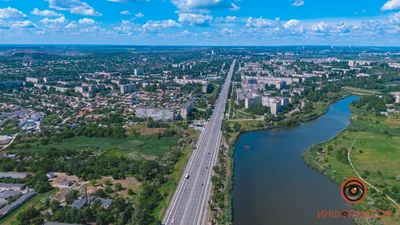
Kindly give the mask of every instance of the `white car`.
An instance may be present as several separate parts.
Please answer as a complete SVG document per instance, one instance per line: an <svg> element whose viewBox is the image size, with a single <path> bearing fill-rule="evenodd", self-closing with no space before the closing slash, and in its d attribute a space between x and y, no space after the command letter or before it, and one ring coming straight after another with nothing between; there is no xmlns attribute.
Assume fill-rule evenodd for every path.
<svg viewBox="0 0 400 225"><path fill-rule="evenodd" d="M187 180L189 178L189 174L186 174L185 177Z"/></svg>

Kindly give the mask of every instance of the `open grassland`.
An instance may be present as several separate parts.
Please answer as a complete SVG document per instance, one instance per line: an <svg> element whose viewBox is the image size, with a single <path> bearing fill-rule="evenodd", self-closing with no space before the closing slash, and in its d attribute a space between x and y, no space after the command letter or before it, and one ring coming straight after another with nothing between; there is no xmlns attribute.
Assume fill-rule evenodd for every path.
<svg viewBox="0 0 400 225"><path fill-rule="evenodd" d="M347 178L352 177L358 177L348 161L347 155L350 147L354 144L350 151L350 159L355 169L360 175L365 180L377 188L380 192L375 191L373 188L369 187L369 192L365 201L355 207L360 210L377 209L392 210L397 213L394 217L380 221L373 221L368 224L385 224L389 225L400 224L400 209L393 203L386 198L385 195L389 196L398 203L400 202L400 115L392 115L388 117L381 115L370 114L361 109L352 108L353 115L350 126L333 139L325 143L318 144L305 152L303 156L308 164L328 176L339 185ZM360 221L361 225L366 221Z"/></svg>
<svg viewBox="0 0 400 225"><path fill-rule="evenodd" d="M123 156L132 153L139 153L148 156L162 157L168 150L170 146L174 144L176 140L176 137L164 137L158 138L154 135L150 135L148 136L142 136L136 137L130 136L126 138L122 139L89 137L76 137L69 139L67 139L59 143L55 143L47 145L41 145L32 147L26 150L31 151L45 151L52 148L56 148L61 150L70 149L82 149L80 150L94 149L109 150L107 154L117 156Z"/></svg>
<svg viewBox="0 0 400 225"><path fill-rule="evenodd" d="M314 110L317 115L321 115L325 113L328 109L329 108L329 104L326 102L316 102L314 105L315 110L314 108Z"/></svg>
<svg viewBox="0 0 400 225"><path fill-rule="evenodd" d="M122 188L123 189L119 191L115 191L111 196L115 197L117 196L125 198L129 198L134 204L138 204L138 200L137 199L141 190L140 187L141 189L142 182L140 182L136 179L133 177L127 177L126 179L122 180L115 180L110 176L106 177L103 177L100 179L96 181L96 186L104 187L106 186L106 182L109 181L112 185L110 186L114 187L117 183L121 184ZM132 190L134 194L131 197L128 192L129 189L133 189ZM94 188L98 190L98 187Z"/></svg>
<svg viewBox="0 0 400 225"><path fill-rule="evenodd" d="M343 87L343 91L344 90L352 94L357 95L371 95L380 94L380 92L379 91L363 89L356 88L350 87Z"/></svg>

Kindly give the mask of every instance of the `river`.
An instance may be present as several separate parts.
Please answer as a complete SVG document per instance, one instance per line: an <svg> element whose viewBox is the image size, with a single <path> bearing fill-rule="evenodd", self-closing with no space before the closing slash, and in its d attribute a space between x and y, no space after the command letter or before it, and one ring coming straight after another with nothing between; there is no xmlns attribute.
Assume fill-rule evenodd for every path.
<svg viewBox="0 0 400 225"><path fill-rule="evenodd" d="M304 150L316 143L327 141L336 135L350 123L351 112L348 107L350 103L359 98L351 96L331 105L327 113L315 120L304 123L294 128L281 128L265 131L244 133L235 144L234 165L233 211L234 225L338 225L349 225L354 223L350 220L334 219L317 219L318 210L340 210L348 207L340 195L340 187L321 174L308 167L303 160L301 155ZM249 150L243 149L246 145L251 146Z"/></svg>

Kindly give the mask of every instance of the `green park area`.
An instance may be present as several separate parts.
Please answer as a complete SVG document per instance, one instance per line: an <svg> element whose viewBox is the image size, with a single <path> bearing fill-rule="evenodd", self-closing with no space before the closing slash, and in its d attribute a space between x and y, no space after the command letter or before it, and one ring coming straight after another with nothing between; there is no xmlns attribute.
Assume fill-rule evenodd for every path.
<svg viewBox="0 0 400 225"><path fill-rule="evenodd" d="M353 113L351 123L347 129L343 131L333 139L327 142L316 145L304 152L303 157L310 166L324 174L340 185L346 178L353 177L357 177L357 173L367 182L374 186L375 188L368 185L368 194L366 200L360 204L356 205L356 209L361 210L375 210L380 209L387 210L391 210L396 214L392 217L387 219L370 221L356 221L360 224L400 224L400 216L399 208L391 201L394 200L398 204L400 201L400 115L393 114L386 116L376 112L374 113L369 110L371 103L361 107L353 105L350 107ZM350 160L354 167L351 166L348 156L350 152Z"/></svg>
<svg viewBox="0 0 400 225"><path fill-rule="evenodd" d="M73 149L88 150L93 149L108 150L107 154L114 156L122 156L127 155L131 153L139 153L150 157L151 156L162 157L174 143L177 139L175 136L171 137L163 137L159 138L155 135L147 135L145 136L140 136L136 137L132 136L128 136L127 138L111 138L89 137L76 137L68 139L63 140L62 142L58 142L46 145L42 145L36 146L26 149L28 151L45 151L54 148L62 150Z"/></svg>
<svg viewBox="0 0 400 225"><path fill-rule="evenodd" d="M145 210L142 219L148 221L143 224L151 224L151 221L157 221L161 220L172 197L192 151L192 147L197 139L199 132L189 128L185 129L177 126L171 126L167 128L152 128L142 125L135 125L127 129L125 138L76 136L69 138L57 139L53 138L48 142L43 142L44 138L35 139L27 136L13 147L13 152L20 152L29 155L39 155L37 173L45 174L48 168L61 168L57 172L75 175L87 182L86 187L90 188L105 187L107 196L113 198L122 197L129 200L138 207L138 210ZM41 204L46 198L60 194L57 190L53 190L38 194L33 198L6 218L7 224L17 224L21 219L16 216L26 210L28 206L33 206L37 209L42 209ZM21 169L29 171L34 170L35 162L28 161ZM86 160L72 167L68 167L74 160L86 156ZM16 170L17 164L9 161L10 170ZM65 154L69 156L59 160Z"/></svg>
<svg viewBox="0 0 400 225"><path fill-rule="evenodd" d="M380 94L380 91L371 90L367 89L363 89L351 87L343 87L342 89L345 91L355 95L369 95Z"/></svg>

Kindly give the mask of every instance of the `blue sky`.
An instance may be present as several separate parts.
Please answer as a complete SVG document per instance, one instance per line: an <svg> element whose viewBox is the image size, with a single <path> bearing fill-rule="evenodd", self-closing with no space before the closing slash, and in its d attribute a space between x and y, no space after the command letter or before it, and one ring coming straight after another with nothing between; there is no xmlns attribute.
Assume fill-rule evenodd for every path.
<svg viewBox="0 0 400 225"><path fill-rule="evenodd" d="M383 45L400 46L400 0L252 0L0 0L0 44L121 44L144 45Z"/></svg>

